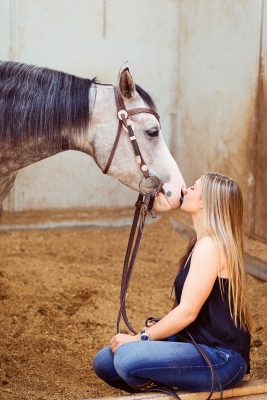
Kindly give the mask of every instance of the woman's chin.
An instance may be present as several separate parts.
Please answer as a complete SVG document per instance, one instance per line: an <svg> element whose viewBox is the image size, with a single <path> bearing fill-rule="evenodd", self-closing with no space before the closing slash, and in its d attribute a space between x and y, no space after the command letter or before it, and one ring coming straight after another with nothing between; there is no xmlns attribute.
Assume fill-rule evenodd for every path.
<svg viewBox="0 0 267 400"><path fill-rule="evenodd" d="M164 212L169 211L178 207L180 202L180 200L179 200L173 204L172 204L173 202L168 201L166 197L163 193L158 193L155 200L154 205L154 207L153 207L156 212Z"/></svg>

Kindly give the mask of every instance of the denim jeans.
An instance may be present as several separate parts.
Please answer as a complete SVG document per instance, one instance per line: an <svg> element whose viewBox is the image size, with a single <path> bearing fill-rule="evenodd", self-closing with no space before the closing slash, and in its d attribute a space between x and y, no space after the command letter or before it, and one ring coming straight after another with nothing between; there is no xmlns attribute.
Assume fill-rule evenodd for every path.
<svg viewBox="0 0 267 400"><path fill-rule="evenodd" d="M162 385L173 387L180 389L194 391L209 391L211 388L211 374L210 369L194 345L190 343L177 342L171 341L139 341L122 344L114 354L109 346L105 347L95 355L93 364L96 375L111 386L133 392L133 388L140 388L150 382L156 382ZM216 390L231 388L240 382L246 373L247 365L239 353L227 348L221 347L211 347L204 345L200 345L205 351L210 359L216 373Z"/></svg>

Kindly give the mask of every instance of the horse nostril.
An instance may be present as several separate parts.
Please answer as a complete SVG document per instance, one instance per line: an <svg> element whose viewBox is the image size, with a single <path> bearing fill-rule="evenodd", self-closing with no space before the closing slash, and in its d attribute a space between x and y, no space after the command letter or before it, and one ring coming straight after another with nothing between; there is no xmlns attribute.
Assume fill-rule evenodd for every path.
<svg viewBox="0 0 267 400"><path fill-rule="evenodd" d="M169 197L173 196L172 195L172 193L173 192L170 191L166 192L166 196Z"/></svg>

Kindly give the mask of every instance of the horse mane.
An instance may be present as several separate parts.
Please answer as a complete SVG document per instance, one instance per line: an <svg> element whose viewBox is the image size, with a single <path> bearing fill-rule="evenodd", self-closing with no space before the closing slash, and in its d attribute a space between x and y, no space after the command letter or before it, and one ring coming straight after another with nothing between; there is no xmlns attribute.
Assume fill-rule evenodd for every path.
<svg viewBox="0 0 267 400"><path fill-rule="evenodd" d="M135 84L135 87L137 92L143 100L148 107L149 107L156 112L157 112L157 110L154 102L151 96L143 89L139 85Z"/></svg>
<svg viewBox="0 0 267 400"><path fill-rule="evenodd" d="M92 108L90 104L89 90L96 79L85 79L66 73L54 70L16 62L4 61L0 61L0 136L4 142L11 142L18 143L23 139L29 139L33 138L38 141L39 138L44 138L48 140L56 141L60 139L60 133L66 131L71 131L71 133L77 133L82 131L88 126L91 116Z"/></svg>
<svg viewBox="0 0 267 400"><path fill-rule="evenodd" d="M95 78L91 80L78 77L70 74L55 70L17 62L7 61L0 61L0 136L2 144L18 144L22 141L33 140L37 144L42 143L42 138L55 147L68 149L70 145L71 137L84 131L88 127L91 117L94 103L88 94L93 83L99 84ZM156 111L154 102L148 93L136 84L136 89L143 100L149 107ZM67 137L62 138L61 132L66 132Z"/></svg>

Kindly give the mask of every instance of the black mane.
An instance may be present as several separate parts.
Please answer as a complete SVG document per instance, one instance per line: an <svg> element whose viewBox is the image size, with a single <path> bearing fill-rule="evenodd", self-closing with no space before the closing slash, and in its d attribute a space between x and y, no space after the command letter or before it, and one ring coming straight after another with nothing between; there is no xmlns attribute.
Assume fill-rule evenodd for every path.
<svg viewBox="0 0 267 400"><path fill-rule="evenodd" d="M85 130L90 122L93 106L90 101L89 91L93 83L98 83L95 78L91 80L82 78L66 73L54 70L16 62L6 61L0 61L0 136L2 144L7 143L19 144L23 139L27 141L33 139L37 143L43 138L55 146L68 148L69 141L73 134L77 134ZM149 107L156 111L154 102L148 93L143 90L138 84L135 88L143 100ZM69 132L68 136L62 139L61 132Z"/></svg>
<svg viewBox="0 0 267 400"><path fill-rule="evenodd" d="M157 112L157 110L154 102L150 95L143 89L140 86L136 84L135 86L138 93L143 100L148 106L149 107L156 112Z"/></svg>
<svg viewBox="0 0 267 400"><path fill-rule="evenodd" d="M6 141L18 143L23 138L33 138L37 139L43 137L50 139L60 138L58 134L66 130L76 133L85 129L90 121L91 108L89 102L89 90L96 79L83 79L67 73L57 71L47 68L38 67L21 63L0 61L0 137Z"/></svg>

